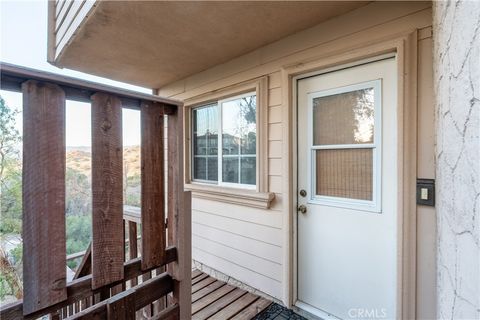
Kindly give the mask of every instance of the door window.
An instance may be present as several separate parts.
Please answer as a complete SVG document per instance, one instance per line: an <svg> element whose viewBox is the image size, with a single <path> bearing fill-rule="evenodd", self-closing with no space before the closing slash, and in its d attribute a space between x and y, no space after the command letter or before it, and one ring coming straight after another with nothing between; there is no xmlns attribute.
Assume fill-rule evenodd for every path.
<svg viewBox="0 0 480 320"><path fill-rule="evenodd" d="M381 82L378 80L309 94L311 121L310 139L311 143L311 178L312 202L347 207L364 207L371 210L379 210L380 188L380 164L381 114Z"/></svg>

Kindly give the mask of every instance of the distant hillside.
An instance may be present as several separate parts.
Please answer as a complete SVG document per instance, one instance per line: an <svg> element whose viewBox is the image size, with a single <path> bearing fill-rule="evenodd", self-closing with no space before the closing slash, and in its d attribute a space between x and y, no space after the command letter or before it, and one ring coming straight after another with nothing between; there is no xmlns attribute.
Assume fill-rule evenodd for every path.
<svg viewBox="0 0 480 320"><path fill-rule="evenodd" d="M66 163L67 167L78 171L90 177L91 171L91 147L67 147L66 158ZM140 146L129 146L124 148L123 152L124 164L124 169L129 177L136 176L140 176Z"/></svg>

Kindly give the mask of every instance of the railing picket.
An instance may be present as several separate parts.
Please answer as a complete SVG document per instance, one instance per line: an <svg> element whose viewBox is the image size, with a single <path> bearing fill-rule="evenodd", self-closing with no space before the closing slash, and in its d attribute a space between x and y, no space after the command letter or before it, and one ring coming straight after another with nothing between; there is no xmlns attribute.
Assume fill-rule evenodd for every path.
<svg viewBox="0 0 480 320"><path fill-rule="evenodd" d="M160 312L151 318L150 320L161 320L165 319L172 320L176 320L180 319L179 316L179 308L178 304L174 304L164 309Z"/></svg>
<svg viewBox="0 0 480 320"><path fill-rule="evenodd" d="M165 259L166 241L165 219L164 170L164 110L163 105L150 102L141 102L141 196L142 260L142 267L146 269L162 265Z"/></svg>
<svg viewBox="0 0 480 320"><path fill-rule="evenodd" d="M126 291L124 294L120 294L114 297L108 302L107 307L107 318L114 320L126 320L135 319L135 313L136 311L134 307L135 303L133 300L133 295L128 295Z"/></svg>
<svg viewBox="0 0 480 320"><path fill-rule="evenodd" d="M129 250L129 259L131 260L137 258L138 254L138 250L137 247L138 243L137 236L137 226L136 222L128 221L128 229L129 235L128 240L129 240L128 244ZM137 277L133 277L135 278L130 279L130 286L132 287L136 285L137 285L138 281Z"/></svg>
<svg viewBox="0 0 480 320"><path fill-rule="evenodd" d="M165 309L167 305L167 297L165 296L156 301L152 304L153 306L153 315L154 315L158 314L161 310ZM165 267L162 267L155 269L155 275L158 275L163 273L166 272L166 268Z"/></svg>
<svg viewBox="0 0 480 320"><path fill-rule="evenodd" d="M24 92L24 156L23 179L24 299L0 308L0 318L32 320L47 315L57 319L133 318L135 311L145 308L149 315L158 314L155 318L190 318L191 264L190 194L183 191L183 114L180 103L161 98L78 81L68 78L59 78L50 74L2 64L0 87L4 89ZM65 230L65 97L79 97L92 103L92 242L89 249L66 257ZM142 134L142 215L139 208L123 208L122 171L122 101L141 110ZM168 115L170 124L168 141L168 197L165 192L164 115ZM73 281L66 283L66 262L84 256ZM126 221L128 221L128 254L125 245ZM137 227L141 222L142 242L138 242ZM167 301L174 305L162 311ZM169 225L168 243L165 224ZM170 205L165 208L167 196ZM165 217L168 208L168 224ZM166 269L169 274L160 273Z"/></svg>
<svg viewBox="0 0 480 320"><path fill-rule="evenodd" d="M23 313L26 315L67 299L66 281L65 196L65 95L62 89L56 85L29 80L22 84L24 106L23 111L23 223L23 262L24 300Z"/></svg>
<svg viewBox="0 0 480 320"><path fill-rule="evenodd" d="M140 314L142 314L146 316L147 317L151 317L152 315L152 309L151 304L149 304L143 308L142 309L140 312ZM143 283L151 279L152 278L150 270L142 275L142 283Z"/></svg>
<svg viewBox="0 0 480 320"><path fill-rule="evenodd" d="M123 279L124 241L122 229L123 221L122 162L123 158L122 147L122 108L120 99L108 94L99 92L92 96L92 249L92 290Z"/></svg>

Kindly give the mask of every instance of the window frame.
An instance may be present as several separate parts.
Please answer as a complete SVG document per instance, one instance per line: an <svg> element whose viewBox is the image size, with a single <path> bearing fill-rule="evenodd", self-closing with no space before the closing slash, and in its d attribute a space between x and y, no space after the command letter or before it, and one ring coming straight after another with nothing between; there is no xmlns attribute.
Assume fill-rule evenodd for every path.
<svg viewBox="0 0 480 320"><path fill-rule="evenodd" d="M255 155L245 155L248 156L255 157L256 166L255 171L255 184L248 184L229 182L223 182L223 108L225 103L241 99L247 97L255 96L256 102L258 97L256 91L249 92L219 100L216 102L211 102L204 105L197 106L190 108L190 118L193 119L193 113L196 110L212 107L216 107L217 109L217 154L214 156L217 157L217 168L218 172L217 177L217 181L200 179L194 179L194 172L195 158L198 157L215 157L212 155L194 155L194 148L193 137L194 133L192 129L190 137L192 141L191 148L191 165L190 167L191 181L196 182L207 183L211 185L215 185L236 188L256 190L259 177L259 173L257 169L258 163L258 154L259 146L258 139L256 139ZM238 165L239 169L238 173L240 182L241 170L241 158L242 154L240 152L241 148L239 145L239 153L232 157L238 157L239 161ZM255 130L257 135L258 121L257 102L255 108L256 109ZM208 171L208 163L206 166ZM193 129L193 120L192 121L192 127Z"/></svg>
<svg viewBox="0 0 480 320"><path fill-rule="evenodd" d="M312 93L308 94L308 115L311 120L308 123L308 147L309 151L308 162L308 167L307 184L311 195L309 198L308 203L319 205L323 205L351 209L380 213L381 212L382 158L381 159L382 151L382 80L380 79L368 81ZM373 143L313 145L313 100L317 98L340 94L370 88L374 88L374 130ZM366 200L320 195L316 195L316 165L315 158L317 150L337 150L339 149L372 149L372 200Z"/></svg>
<svg viewBox="0 0 480 320"><path fill-rule="evenodd" d="M245 97L249 97L255 95L256 102L258 98L255 91L252 91L235 96L219 100L217 105L218 111L218 127L219 131L218 138L218 172L217 185L222 186L237 188L249 189L256 190L259 178L259 173L257 169L258 165L258 156L259 146L258 139L256 139L255 162L256 162L255 175L256 175L255 184L253 185L238 183L224 182L223 179L223 104L228 102L237 100ZM241 148L239 145L239 152L238 156L239 162L238 166L239 166L239 180L240 182L241 169L241 154L240 152ZM257 135L258 121L257 102L256 105L256 119L255 123L256 129L256 133Z"/></svg>
<svg viewBox="0 0 480 320"><path fill-rule="evenodd" d="M194 197L259 208L268 209L275 197L274 192L269 192L268 179L268 78L267 75L247 81L222 88L212 88L187 99L184 101L185 133L185 190L191 190ZM193 146L192 134L193 126L191 109L198 107L205 106L236 97L254 93L256 96L256 121L257 125L256 148L256 187L243 188L238 184L218 184L214 182L193 180L193 166L192 164Z"/></svg>

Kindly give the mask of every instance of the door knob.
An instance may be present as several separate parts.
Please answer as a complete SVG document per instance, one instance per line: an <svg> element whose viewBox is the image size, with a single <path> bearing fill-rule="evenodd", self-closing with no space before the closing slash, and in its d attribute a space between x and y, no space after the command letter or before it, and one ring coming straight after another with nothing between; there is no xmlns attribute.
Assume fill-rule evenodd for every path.
<svg viewBox="0 0 480 320"><path fill-rule="evenodd" d="M299 211L303 214L305 214L307 211L307 207L305 205L301 205L298 207L298 211Z"/></svg>

